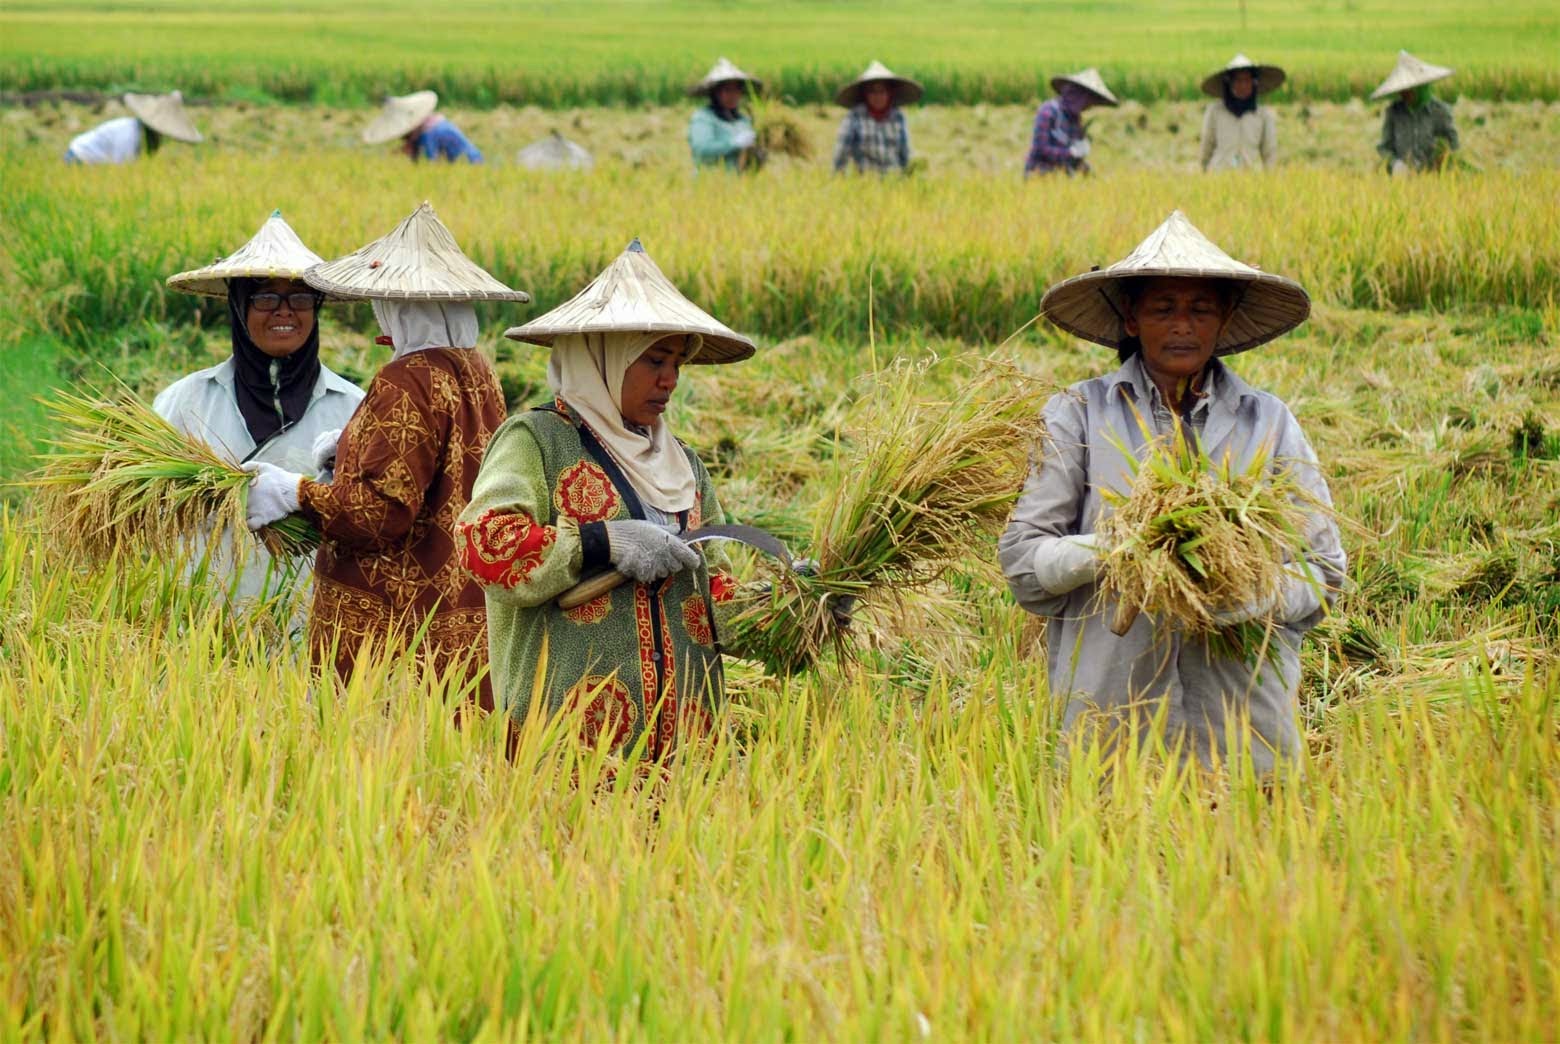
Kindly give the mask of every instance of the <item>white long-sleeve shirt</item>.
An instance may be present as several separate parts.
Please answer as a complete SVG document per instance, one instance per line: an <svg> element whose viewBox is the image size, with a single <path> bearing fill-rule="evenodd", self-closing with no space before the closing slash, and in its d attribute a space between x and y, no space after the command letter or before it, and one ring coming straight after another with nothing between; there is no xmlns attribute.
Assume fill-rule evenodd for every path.
<svg viewBox="0 0 1560 1044"><path fill-rule="evenodd" d="M1237 169L1252 169L1272 166L1277 158L1276 135L1276 118L1271 107L1260 106L1239 116L1233 115L1221 101L1215 101L1208 106L1203 123L1201 143L1201 166L1206 171Z"/></svg>
<svg viewBox="0 0 1560 1044"><path fill-rule="evenodd" d="M131 115L108 121L73 138L67 149L67 157L84 164L117 164L130 162L136 159L142 148L144 136L141 122Z"/></svg>

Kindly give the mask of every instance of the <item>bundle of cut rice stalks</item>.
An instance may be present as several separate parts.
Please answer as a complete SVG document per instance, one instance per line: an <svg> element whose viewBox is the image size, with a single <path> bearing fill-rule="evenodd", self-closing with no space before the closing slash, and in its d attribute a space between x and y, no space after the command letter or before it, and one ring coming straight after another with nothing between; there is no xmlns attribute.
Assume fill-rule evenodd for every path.
<svg viewBox="0 0 1560 1044"><path fill-rule="evenodd" d="M1039 405L1043 400L1036 381L992 361L980 376L935 401L921 401L926 367L900 367L891 371L871 405L874 428L856 433L851 450L835 460L823 481L809 544L796 550L815 559L817 569L808 576L789 572L775 579L768 596L756 599L731 623L739 637L734 646L786 674L803 668L827 648L849 657L863 629L842 629L834 610L862 599L872 602L925 592L951 565L991 561L990 542L1005 524L1022 484L1028 458L1040 434Z"/></svg>
<svg viewBox="0 0 1560 1044"><path fill-rule="evenodd" d="M190 536L203 535L214 546L225 540L238 544L251 538L244 519L251 476L215 453L207 444L177 431L128 388L121 387L105 396L64 392L45 403L51 417L64 432L41 457L42 465L25 483L39 491L40 513L55 535L73 549L95 559L105 559L122 547L156 553L174 553ZM296 555L318 546L320 536L306 519L295 514L254 534L273 555Z"/></svg>
<svg viewBox="0 0 1560 1044"><path fill-rule="evenodd" d="M780 101L766 99L750 88L748 100L756 137L756 163L761 166L769 156L783 155L800 160L812 159L814 152L813 144L800 120Z"/></svg>
<svg viewBox="0 0 1560 1044"><path fill-rule="evenodd" d="M1249 605L1273 604L1280 596L1290 574L1284 563L1302 560L1307 548L1306 533L1310 512L1324 510L1268 452L1258 451L1243 470L1227 460L1215 461L1199 446L1193 449L1177 430L1170 437L1153 441L1135 468L1127 494L1103 491L1105 502L1115 510L1104 515L1096 532L1104 554L1100 589L1105 600L1117 603L1111 630L1124 634L1140 611L1148 611L1158 624L1184 633L1206 636L1214 650L1254 665L1273 649L1270 626L1259 621L1220 627L1215 615Z"/></svg>

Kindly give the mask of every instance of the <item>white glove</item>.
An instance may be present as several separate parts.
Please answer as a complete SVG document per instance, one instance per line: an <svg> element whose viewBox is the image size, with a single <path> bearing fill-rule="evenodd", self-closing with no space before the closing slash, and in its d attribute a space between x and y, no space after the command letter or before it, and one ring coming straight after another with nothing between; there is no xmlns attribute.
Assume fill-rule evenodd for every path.
<svg viewBox="0 0 1560 1044"><path fill-rule="evenodd" d="M697 550L675 535L678 531L675 526L664 526L644 520L631 519L605 522L605 528L609 545L609 559L619 572L641 583L653 582L680 570L694 568L700 560Z"/></svg>
<svg viewBox="0 0 1560 1044"><path fill-rule="evenodd" d="M1064 595L1097 578L1100 562L1098 543L1094 534L1074 534L1042 541L1033 554L1033 567L1038 585L1052 595Z"/></svg>
<svg viewBox="0 0 1560 1044"><path fill-rule="evenodd" d="M736 128L732 132L732 144L738 150L750 148L756 143L756 133L753 128L746 126Z"/></svg>
<svg viewBox="0 0 1560 1044"><path fill-rule="evenodd" d="M1390 166L1390 174L1395 177L1406 175L1411 171L1403 159L1394 159Z"/></svg>
<svg viewBox="0 0 1560 1044"><path fill-rule="evenodd" d="M299 491L300 483L304 476L262 461L252 461L241 465L241 470L254 475L247 498L246 522L252 530L257 530L298 511L300 506Z"/></svg>
<svg viewBox="0 0 1560 1044"><path fill-rule="evenodd" d="M1291 566L1280 590L1270 599L1250 602L1238 607L1212 613L1214 622L1218 626L1232 626L1253 621L1270 621L1285 625L1299 623L1319 611L1323 603L1320 584L1295 573L1295 566Z"/></svg>
<svg viewBox="0 0 1560 1044"><path fill-rule="evenodd" d="M1081 160L1086 158L1090 154L1091 148L1090 143L1088 139L1079 139L1068 146L1068 154L1074 158Z"/></svg>
<svg viewBox="0 0 1560 1044"><path fill-rule="evenodd" d="M343 429L337 428L321 432L314 440L311 449L311 457L316 473L323 474L333 470L338 444Z"/></svg>

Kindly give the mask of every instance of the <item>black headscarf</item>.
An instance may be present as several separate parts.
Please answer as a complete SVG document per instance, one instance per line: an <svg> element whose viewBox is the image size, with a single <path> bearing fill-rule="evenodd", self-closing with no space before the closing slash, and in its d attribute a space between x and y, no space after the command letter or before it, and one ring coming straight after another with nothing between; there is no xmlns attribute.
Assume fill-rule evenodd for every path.
<svg viewBox="0 0 1560 1044"><path fill-rule="evenodd" d="M258 280L237 278L228 280L228 300L235 376L234 391L236 401L249 433L257 444L301 419L308 407L320 372L318 310L316 306L313 326L304 344L288 356L277 359L268 356L255 345L247 331L248 300L261 284ZM273 384L272 364L276 364Z"/></svg>
<svg viewBox="0 0 1560 1044"><path fill-rule="evenodd" d="M1259 91L1255 82L1255 74L1253 73L1253 89L1249 98L1243 100L1235 97L1232 92L1230 80L1232 75L1227 73L1222 79L1223 97L1223 103L1229 112L1237 117L1251 111L1255 111L1258 106Z"/></svg>

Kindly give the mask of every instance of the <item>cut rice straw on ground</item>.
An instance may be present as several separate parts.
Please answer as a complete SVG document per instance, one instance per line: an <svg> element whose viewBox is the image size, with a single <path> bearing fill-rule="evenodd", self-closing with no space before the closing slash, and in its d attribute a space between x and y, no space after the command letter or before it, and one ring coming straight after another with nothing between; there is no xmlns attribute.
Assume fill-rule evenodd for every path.
<svg viewBox="0 0 1560 1044"><path fill-rule="evenodd" d="M734 620L743 648L779 671L798 671L829 646L848 656L859 632L842 630L833 616L841 602L922 593L951 566L963 560L991 559L983 548L1004 525L1021 486L1028 458L1041 431L1038 404L1043 400L1034 380L992 361L975 380L960 384L948 397L921 402L927 367L896 367L886 377L871 406L872 428L860 433L856 449L838 459L821 483L809 552L818 564L814 575L784 574L776 579L768 597L757 601Z"/></svg>
<svg viewBox="0 0 1560 1044"><path fill-rule="evenodd" d="M214 546L225 539L237 543L251 539L244 521L251 476L217 454L205 443L179 432L126 387L105 395L63 392L45 404L62 433L41 456L42 466L25 484L38 489L40 514L56 535L92 559L106 559L123 546L156 553L175 553L192 536L204 535ZM258 537L272 554L291 555L307 552L319 543L318 534L307 520L295 514L259 532Z"/></svg>

